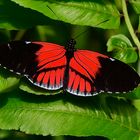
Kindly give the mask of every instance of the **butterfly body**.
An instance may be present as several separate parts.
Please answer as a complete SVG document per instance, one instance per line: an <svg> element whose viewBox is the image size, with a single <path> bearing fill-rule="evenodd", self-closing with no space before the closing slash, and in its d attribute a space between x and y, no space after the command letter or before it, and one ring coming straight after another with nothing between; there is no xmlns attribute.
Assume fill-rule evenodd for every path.
<svg viewBox="0 0 140 140"><path fill-rule="evenodd" d="M114 93L127 92L132 91L136 87L137 87L140 82L140 78L138 74L129 66L120 61L99 53L87 50L83 50L75 49L76 42L72 38L68 43L66 47L61 46L53 43L41 42L19 41L15 41L0 45L0 64L10 70L18 74L25 76L34 84L42 88L49 90L54 90L61 89L75 95L84 96L89 96L96 95L102 92Z"/></svg>
<svg viewBox="0 0 140 140"><path fill-rule="evenodd" d="M71 59L74 55L75 50L76 51L75 47L76 41L73 39L71 39L67 44L66 48L65 46L66 51L65 54L67 61L67 62L64 74L63 83L63 91L66 92L66 90L69 80L69 64Z"/></svg>

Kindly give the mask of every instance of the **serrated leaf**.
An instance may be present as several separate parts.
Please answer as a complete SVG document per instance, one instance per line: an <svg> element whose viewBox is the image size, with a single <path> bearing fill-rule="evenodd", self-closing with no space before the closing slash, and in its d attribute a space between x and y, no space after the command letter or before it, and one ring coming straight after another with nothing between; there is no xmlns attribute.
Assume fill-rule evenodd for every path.
<svg viewBox="0 0 140 140"><path fill-rule="evenodd" d="M112 0L105 0L107 1L101 0L100 1L94 0L82 1L76 0L78 1L68 0L65 1L61 0L50 0L46 1L42 0L38 1L34 0L12 0L12 1L17 3L22 6L28 8L30 8L39 12L45 15L46 16L56 20L60 20L73 24L82 25L86 25L94 27L98 27L106 29L118 28L120 24L120 17L119 12L116 7Z"/></svg>
<svg viewBox="0 0 140 140"><path fill-rule="evenodd" d="M58 90L52 91L54 90L48 90L40 88L26 81L21 80L19 88L22 90L27 92L30 93L38 95L53 95L58 94L62 92L62 90Z"/></svg>
<svg viewBox="0 0 140 140"><path fill-rule="evenodd" d="M107 51L109 52L113 52L113 57L118 59L126 63L133 63L137 61L138 57L138 56L137 52L136 52L134 47L132 45L130 41L127 37L122 34L117 34L119 35L115 35L110 38L107 43L107 48L108 46Z"/></svg>
<svg viewBox="0 0 140 140"><path fill-rule="evenodd" d="M22 7L9 0L1 0L0 3L0 28L13 29L20 29L32 27L36 25L40 25L52 23L47 17L40 13L36 11Z"/></svg>
<svg viewBox="0 0 140 140"><path fill-rule="evenodd" d="M129 0L129 1L137 14L140 14L140 1L138 0Z"/></svg>
<svg viewBox="0 0 140 140"><path fill-rule="evenodd" d="M10 91L14 88L17 87L17 86L19 82L19 78L16 76L9 73L11 72L8 72L5 70L1 68L0 69L0 93L2 93Z"/></svg>
<svg viewBox="0 0 140 140"><path fill-rule="evenodd" d="M107 98L107 105L112 118L109 117L104 111L100 103L98 96L91 98L86 98L74 96L70 95L71 94L65 95L60 94L53 96L37 96L30 94L23 94L19 91L15 91L2 97L1 96L0 109L0 129L6 129L11 130L9 129L19 130L25 132L29 134L36 134L57 136L62 135L85 136L102 136L117 140L125 140L123 139L132 140L138 140L139 134L139 130L137 122L137 113L136 109L127 102L123 100L119 100L114 98Z"/></svg>

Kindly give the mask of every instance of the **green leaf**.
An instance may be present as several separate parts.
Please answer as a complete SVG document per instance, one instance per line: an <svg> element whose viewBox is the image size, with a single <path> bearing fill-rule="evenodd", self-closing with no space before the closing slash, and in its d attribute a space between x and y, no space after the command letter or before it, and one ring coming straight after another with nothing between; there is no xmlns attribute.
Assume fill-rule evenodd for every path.
<svg viewBox="0 0 140 140"><path fill-rule="evenodd" d="M127 37L122 34L117 34L119 35L115 35L110 38L107 43L108 48L107 49L108 52L113 52L113 57L118 59L126 63L133 63L137 61L138 57L138 56L137 52L136 52L134 47L132 45L130 41Z"/></svg>
<svg viewBox="0 0 140 140"><path fill-rule="evenodd" d="M25 132L29 134L36 134L57 136L62 135L85 136L103 136L111 139L120 140L125 140L123 139L132 140L138 140L139 135L138 118L136 109L127 102L123 100L109 97L106 100L109 112L110 112L111 118L105 113L100 103L99 96L91 98L85 98L81 97L73 96L69 94L61 94L53 96L37 96L30 94L19 93L21 91L14 91L14 92L1 97L0 108L0 129L6 129L19 130Z"/></svg>
<svg viewBox="0 0 140 140"><path fill-rule="evenodd" d="M136 99L138 100L133 100L133 105L138 109L136 110L140 111L140 99Z"/></svg>
<svg viewBox="0 0 140 140"><path fill-rule="evenodd" d="M1 68L0 69L0 93L2 93L7 92L13 90L16 86L17 88L18 82L19 84L19 80L18 76L16 76L5 70Z"/></svg>
<svg viewBox="0 0 140 140"><path fill-rule="evenodd" d="M9 131L1 130L0 131L0 139L3 140L11 136L10 135L11 133Z"/></svg>
<svg viewBox="0 0 140 140"><path fill-rule="evenodd" d="M54 95L62 92L62 90L55 90L55 91L43 89L36 86L32 84L27 81L21 80L19 88L22 90L27 92L30 93L38 95Z"/></svg>
<svg viewBox="0 0 140 140"><path fill-rule="evenodd" d="M137 14L140 14L140 0L129 0L129 1Z"/></svg>
<svg viewBox="0 0 140 140"><path fill-rule="evenodd" d="M134 92L133 90L131 96L130 94L131 99L140 99L140 87L139 85L135 90L134 88Z"/></svg>
<svg viewBox="0 0 140 140"><path fill-rule="evenodd" d="M140 33L140 17L139 15L139 20L138 29L138 33Z"/></svg>
<svg viewBox="0 0 140 140"><path fill-rule="evenodd" d="M0 3L0 28L13 29L20 29L32 27L36 25L40 25L53 23L47 18L47 17L40 13L36 11L22 7L9 0L1 0Z"/></svg>
<svg viewBox="0 0 140 140"><path fill-rule="evenodd" d="M125 94L123 93L117 94L113 94L110 96L121 98L122 97L129 100L135 100L140 99L140 87L139 86L132 91Z"/></svg>
<svg viewBox="0 0 140 140"><path fill-rule="evenodd" d="M105 0L107 1L102 0L98 1L99 0L93 0L83 1L75 0L77 1L69 0L64 1L62 0L50 0L46 1L42 0L36 1L38 0L12 0L12 1L17 3L22 6L28 8L30 8L39 12L43 14L48 17L52 18L52 19L64 21L68 23L79 25L86 25L94 27L98 27L106 29L118 28L120 24L120 16L119 12L116 7L112 0Z"/></svg>

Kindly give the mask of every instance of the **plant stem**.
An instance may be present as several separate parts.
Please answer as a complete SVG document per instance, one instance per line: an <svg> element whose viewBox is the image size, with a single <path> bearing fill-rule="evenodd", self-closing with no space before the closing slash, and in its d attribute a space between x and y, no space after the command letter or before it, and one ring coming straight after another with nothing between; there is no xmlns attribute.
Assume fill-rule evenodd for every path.
<svg viewBox="0 0 140 140"><path fill-rule="evenodd" d="M139 55L140 58L140 43L137 36L136 35L132 26L128 13L127 9L126 0L122 0L122 8L124 16L125 22L127 26L129 32L134 42L138 49ZM140 75L140 60L139 58L138 65L138 70L137 70Z"/></svg>
<svg viewBox="0 0 140 140"><path fill-rule="evenodd" d="M140 43L135 33L130 20L127 9L126 2L125 0L122 0L122 8L124 16L125 22L129 31L130 34L135 44L138 48L139 52L139 56L140 54Z"/></svg>

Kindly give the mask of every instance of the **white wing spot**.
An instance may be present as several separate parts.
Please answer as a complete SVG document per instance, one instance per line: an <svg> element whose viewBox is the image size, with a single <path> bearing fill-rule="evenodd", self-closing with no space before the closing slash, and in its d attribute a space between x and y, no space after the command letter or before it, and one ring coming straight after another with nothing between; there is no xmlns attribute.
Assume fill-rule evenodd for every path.
<svg viewBox="0 0 140 140"><path fill-rule="evenodd" d="M32 42L30 41L25 41L26 44L30 44Z"/></svg>
<svg viewBox="0 0 140 140"><path fill-rule="evenodd" d="M25 75L30 82L34 85L35 85L44 89L51 90L57 90L63 87L63 85L55 85L52 87L53 86L49 86L46 84L41 84L37 82L33 82L33 78L32 80L28 75Z"/></svg>
<svg viewBox="0 0 140 140"><path fill-rule="evenodd" d="M9 43L7 45L9 49L9 50L13 50L12 49Z"/></svg>
<svg viewBox="0 0 140 140"><path fill-rule="evenodd" d="M98 94L99 93L95 93L91 94L90 92L88 92L86 94L83 92L82 92L75 90L70 90L70 88L69 88L65 90L68 90L66 91L74 95L79 96L87 97L90 96L94 96Z"/></svg>
<svg viewBox="0 0 140 140"><path fill-rule="evenodd" d="M115 61L115 59L114 58L110 58L111 61Z"/></svg>

